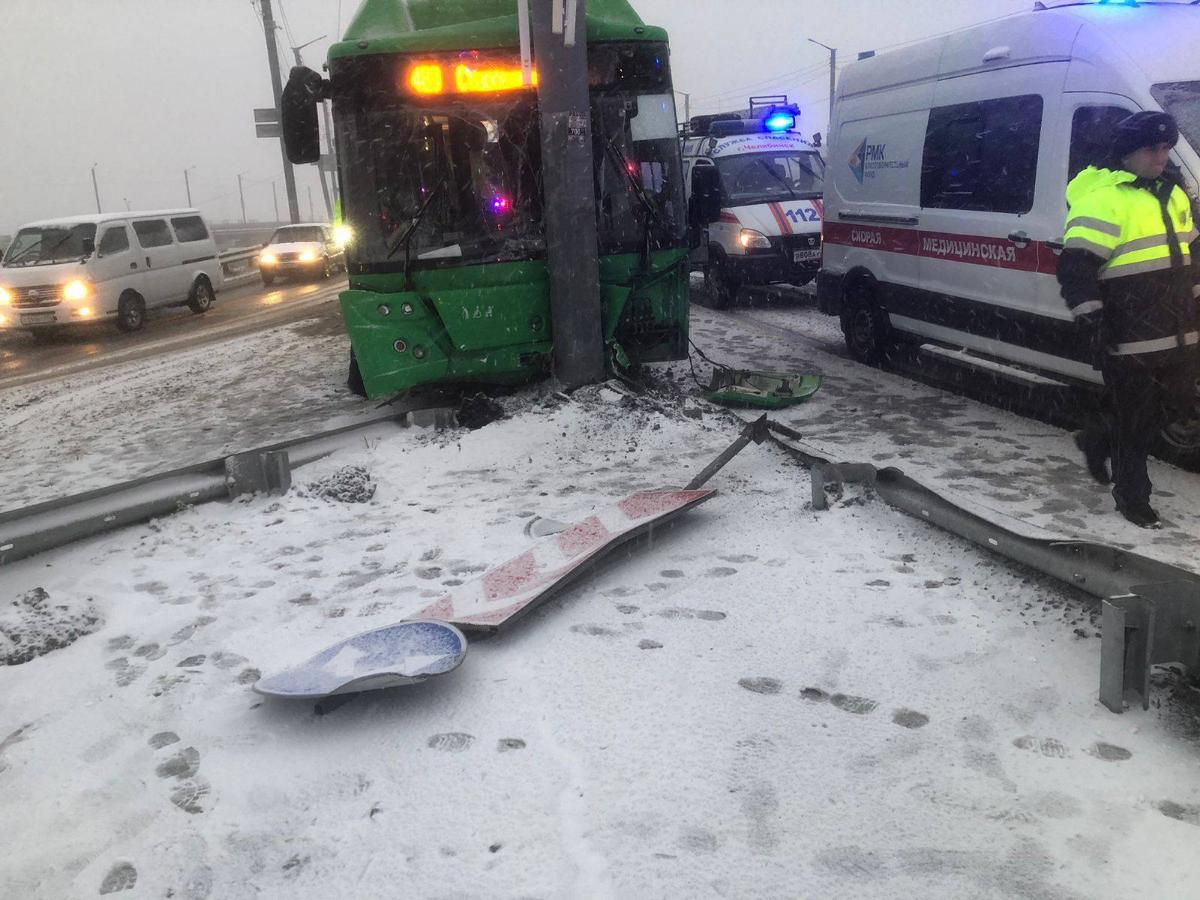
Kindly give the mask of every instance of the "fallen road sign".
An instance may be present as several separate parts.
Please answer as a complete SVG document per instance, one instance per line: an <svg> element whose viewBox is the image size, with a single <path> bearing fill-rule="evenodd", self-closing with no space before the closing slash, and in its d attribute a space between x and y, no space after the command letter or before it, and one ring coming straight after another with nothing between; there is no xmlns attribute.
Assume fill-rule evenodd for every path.
<svg viewBox="0 0 1200 900"><path fill-rule="evenodd" d="M418 618L446 621L468 632L496 632L531 611L588 571L615 548L669 521L712 498L717 492L705 490L666 490L636 493L557 534L544 538L523 554L493 569L454 593L446 594L419 612Z"/></svg>
<svg viewBox="0 0 1200 900"><path fill-rule="evenodd" d="M405 621L362 633L332 645L301 664L255 683L253 688L258 694L278 698L314 700L341 694L350 694L413 684L454 670L461 664L467 653L467 640L459 630L443 622L425 621Z"/></svg>

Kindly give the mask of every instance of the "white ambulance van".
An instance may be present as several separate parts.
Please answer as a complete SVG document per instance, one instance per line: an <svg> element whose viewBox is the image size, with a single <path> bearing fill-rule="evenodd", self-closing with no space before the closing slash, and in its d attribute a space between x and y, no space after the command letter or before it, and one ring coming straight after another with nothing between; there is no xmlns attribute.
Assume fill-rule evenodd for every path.
<svg viewBox="0 0 1200 900"><path fill-rule="evenodd" d="M707 261L704 270L709 302L718 309L732 305L741 286L776 283L807 284L816 276L821 261L821 225L823 218L824 163L816 145L796 132L798 110L783 98L770 98L781 102L760 104L752 97L750 113L693 117L683 140L684 176L690 193L693 169L713 166L719 175L722 207L719 220L708 224Z"/></svg>
<svg viewBox="0 0 1200 900"><path fill-rule="evenodd" d="M85 215L32 223L19 229L4 255L0 269L0 329L25 329L42 338L65 327L110 319L121 331L137 331L144 325L148 309L185 304L196 314L207 312L224 282L215 240L203 217L194 209Z"/></svg>
<svg viewBox="0 0 1200 900"><path fill-rule="evenodd" d="M1200 168L1200 7L1189 3L1040 3L1032 10L853 63L840 75L829 154L823 269L817 283L820 308L840 315L849 350L860 361L878 362L894 341L916 342L924 352L1031 382L1099 383L1055 280L1066 215L1065 186L1080 170L1103 159L1114 123L1137 110L1164 110L1178 118L1183 136L1173 157L1194 197ZM1192 430L1176 425L1168 440L1182 440ZM1192 434L1192 446L1178 448L1200 458L1200 441Z"/></svg>

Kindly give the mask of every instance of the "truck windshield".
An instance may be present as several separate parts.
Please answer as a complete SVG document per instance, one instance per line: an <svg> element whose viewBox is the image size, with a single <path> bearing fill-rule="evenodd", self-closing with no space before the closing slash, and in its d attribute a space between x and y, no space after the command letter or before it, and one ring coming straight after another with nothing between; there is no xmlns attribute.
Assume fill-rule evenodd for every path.
<svg viewBox="0 0 1200 900"><path fill-rule="evenodd" d="M96 224L74 224L22 228L14 238L4 257L3 265L7 267L49 264L81 259L90 256L96 234ZM85 249L85 241L93 242Z"/></svg>
<svg viewBox="0 0 1200 900"><path fill-rule="evenodd" d="M1156 101L1171 115L1177 120L1182 137L1200 154L1200 81L1187 82L1163 83L1152 87L1151 92Z"/></svg>
<svg viewBox="0 0 1200 900"><path fill-rule="evenodd" d="M724 206L734 206L819 198L823 193L824 163L818 153L786 151L744 154L718 158L716 164L721 175Z"/></svg>

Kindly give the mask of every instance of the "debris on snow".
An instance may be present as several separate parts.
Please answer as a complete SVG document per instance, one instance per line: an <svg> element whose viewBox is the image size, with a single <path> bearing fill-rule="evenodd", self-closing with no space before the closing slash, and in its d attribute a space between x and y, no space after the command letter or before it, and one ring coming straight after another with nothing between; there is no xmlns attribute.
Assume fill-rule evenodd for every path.
<svg viewBox="0 0 1200 900"><path fill-rule="evenodd" d="M57 604L51 603L49 594L40 586L25 593L0 612L0 665L19 665L50 652L70 645L80 638L97 630L102 622L90 598L82 602Z"/></svg>
<svg viewBox="0 0 1200 900"><path fill-rule="evenodd" d="M349 503L364 503L370 501L375 494L376 486L372 480L369 471L363 467L352 465L343 467L331 475L317 481L308 486L308 491L314 495L327 500Z"/></svg>

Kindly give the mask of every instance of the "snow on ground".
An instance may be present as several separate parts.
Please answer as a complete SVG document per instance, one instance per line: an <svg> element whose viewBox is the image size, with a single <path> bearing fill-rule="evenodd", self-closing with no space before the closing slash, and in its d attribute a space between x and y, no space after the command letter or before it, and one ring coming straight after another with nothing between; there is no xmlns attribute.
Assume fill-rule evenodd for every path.
<svg viewBox="0 0 1200 900"><path fill-rule="evenodd" d="M30 663L0 669L0 816L11 824L0 870L6 897L86 897L131 885L129 897L1024 897L1194 896L1200 817L1196 748L1165 709L1114 717L1097 704L1096 606L852 491L828 514L810 510L804 473L771 445L747 448L711 485L723 493L647 546L625 555L499 637L476 643L459 671L412 688L368 695L320 718L309 704L261 702L249 683L343 637L397 620L530 545L523 527L535 513L572 521L635 490L683 483L737 434L724 412L708 411L701 419L634 408L615 391L586 389L568 403L530 393L507 402L513 416L473 432L412 430L300 469L290 495L207 506L6 567L2 601L41 587L53 598L94 604L104 628ZM368 469L377 489L368 503L331 503L305 488L351 464Z"/></svg>
<svg viewBox="0 0 1200 900"><path fill-rule="evenodd" d="M127 897L1070 897L1193 897L1200 882L1198 729L1185 692L1160 691L1155 709L1115 717L1098 705L1097 605L850 490L829 513L811 511L806 474L771 445L748 448L710 484L723 493L649 544L622 556L498 638L474 643L461 670L415 687L365 696L321 718L310 705L262 702L248 685L341 638L398 620L531 545L523 529L535 513L569 521L636 490L684 483L737 435L728 413L664 414L600 388L563 402L536 389L506 401L511 417L473 432L410 429L298 470L290 495L206 506L5 567L0 605L46 593L45 603L101 617L96 631L22 665L0 667L0 818L9 824L0 873L3 897L88 897L129 887ZM789 342L754 316L694 309L693 337L714 358L766 367L819 369L829 381L813 402L782 417L836 458L898 462L912 474L1061 531L1071 520L1161 555L1184 555L1195 539L1196 476L1158 466L1154 480L1177 494L1162 505L1179 527L1144 539L1110 514L1104 490L1090 486L1064 433ZM197 381L205 367L188 353L104 372L110 392L72 381L99 409L76 409L61 385L40 385L39 412L3 405L11 484L50 470L30 453L76 446L80 459L39 490L115 477L286 437L363 407L342 397L342 342L313 339L301 360L293 328L224 345L225 390L168 389ZM350 466L366 469L376 489L366 504L323 500L313 486ZM344 498L363 499L370 487L343 474ZM128 447L128 473L111 456ZM249 409L261 420L238 432Z"/></svg>
<svg viewBox="0 0 1200 900"><path fill-rule="evenodd" d="M6 464L0 490L0 511L22 507L304 435L380 414L346 389L347 341L337 318L329 321L310 321L192 349L0 391L0 447Z"/></svg>

